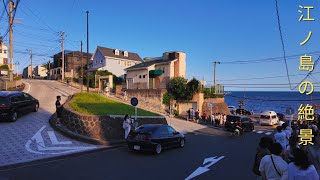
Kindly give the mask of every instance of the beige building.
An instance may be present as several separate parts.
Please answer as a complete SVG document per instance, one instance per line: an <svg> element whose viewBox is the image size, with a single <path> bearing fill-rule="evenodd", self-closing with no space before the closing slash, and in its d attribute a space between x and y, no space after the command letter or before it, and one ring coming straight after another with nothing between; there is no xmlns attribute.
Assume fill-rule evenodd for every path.
<svg viewBox="0 0 320 180"><path fill-rule="evenodd" d="M125 69L126 71L126 81L127 89L166 89L169 82L171 78L180 76L186 78L186 54L183 52L165 52L162 57L152 58L145 58L143 63L137 64L131 67Z"/></svg>

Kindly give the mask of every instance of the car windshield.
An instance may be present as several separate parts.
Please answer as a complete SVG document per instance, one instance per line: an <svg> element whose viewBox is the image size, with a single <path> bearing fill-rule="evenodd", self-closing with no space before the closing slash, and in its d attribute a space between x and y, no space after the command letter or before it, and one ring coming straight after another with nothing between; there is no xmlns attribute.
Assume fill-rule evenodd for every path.
<svg viewBox="0 0 320 180"><path fill-rule="evenodd" d="M270 119L270 116L266 115L262 115L261 114L260 119Z"/></svg>
<svg viewBox="0 0 320 180"><path fill-rule="evenodd" d="M135 130L140 133L152 133L158 128L154 126L141 126L137 128L139 129Z"/></svg>
<svg viewBox="0 0 320 180"><path fill-rule="evenodd" d="M238 116L227 116L227 121L239 121L240 119L240 117Z"/></svg>
<svg viewBox="0 0 320 180"><path fill-rule="evenodd" d="M8 100L7 102L7 98L3 97L0 97L0 105L5 104L7 104Z"/></svg>

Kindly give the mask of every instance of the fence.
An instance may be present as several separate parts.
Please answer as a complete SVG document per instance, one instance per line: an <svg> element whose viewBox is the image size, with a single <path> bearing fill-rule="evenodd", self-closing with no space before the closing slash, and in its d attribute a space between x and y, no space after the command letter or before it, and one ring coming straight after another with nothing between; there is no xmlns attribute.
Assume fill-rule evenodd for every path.
<svg viewBox="0 0 320 180"><path fill-rule="evenodd" d="M22 80L10 81L2 79L0 79L0 90L7 90L5 91L12 89L10 88L14 88L22 85Z"/></svg>

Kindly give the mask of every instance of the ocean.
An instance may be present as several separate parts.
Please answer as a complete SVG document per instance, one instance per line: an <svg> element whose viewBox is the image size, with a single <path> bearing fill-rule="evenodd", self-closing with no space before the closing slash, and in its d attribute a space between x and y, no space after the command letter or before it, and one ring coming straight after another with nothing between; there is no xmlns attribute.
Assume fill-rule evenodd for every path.
<svg viewBox="0 0 320 180"><path fill-rule="evenodd" d="M228 106L236 106L238 109L238 101L243 99L245 104L243 108L256 113L261 113L262 111L269 110L281 113L285 113L287 108L292 107L297 113L300 104L320 104L320 92L314 92L310 95L301 94L297 91L287 92L280 92L272 91L274 92L266 91L249 91L243 92L235 91L231 91L225 96L225 100Z"/></svg>

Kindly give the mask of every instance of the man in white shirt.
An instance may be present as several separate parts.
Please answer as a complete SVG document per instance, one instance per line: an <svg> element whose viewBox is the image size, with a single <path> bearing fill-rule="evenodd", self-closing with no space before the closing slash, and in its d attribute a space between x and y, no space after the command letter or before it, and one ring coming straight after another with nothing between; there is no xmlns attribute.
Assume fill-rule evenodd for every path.
<svg viewBox="0 0 320 180"><path fill-rule="evenodd" d="M282 131L282 127L278 126L277 128L277 132L274 136L275 141L280 144L281 144L283 151L286 149L287 142L286 141L286 136L285 132Z"/></svg>
<svg viewBox="0 0 320 180"><path fill-rule="evenodd" d="M291 136L291 132L290 131L286 129L288 125L285 123L282 125L282 129L283 131L286 135L286 146L289 145L289 139Z"/></svg>
<svg viewBox="0 0 320 180"><path fill-rule="evenodd" d="M260 163L259 170L263 179L272 180L288 180L288 164L284 161L280 155L281 155L282 150L282 146L278 143L273 143L270 148L271 155L267 155L263 157Z"/></svg>

